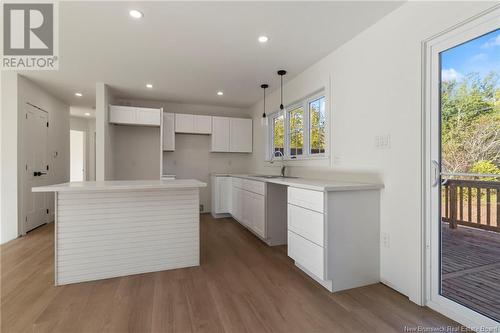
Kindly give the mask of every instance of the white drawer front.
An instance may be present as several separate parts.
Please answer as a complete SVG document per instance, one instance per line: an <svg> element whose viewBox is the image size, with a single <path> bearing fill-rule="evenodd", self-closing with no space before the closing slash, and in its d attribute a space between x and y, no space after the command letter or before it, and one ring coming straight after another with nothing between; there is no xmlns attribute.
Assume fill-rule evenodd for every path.
<svg viewBox="0 0 500 333"><path fill-rule="evenodd" d="M324 246L324 215L320 213L296 206L288 204L288 229L305 238L317 244L317 245Z"/></svg>
<svg viewBox="0 0 500 333"><path fill-rule="evenodd" d="M231 177L232 181L232 185L235 187L240 188L242 188L243 184L242 182L243 180L241 178Z"/></svg>
<svg viewBox="0 0 500 333"><path fill-rule="evenodd" d="M317 245L298 235L291 231L288 231L288 255L298 263L317 277L323 280L324 278L324 249Z"/></svg>
<svg viewBox="0 0 500 333"><path fill-rule="evenodd" d="M289 187L288 190L288 202L295 205L306 208L322 213L324 212L324 193L319 191L308 190L299 188Z"/></svg>
<svg viewBox="0 0 500 333"><path fill-rule="evenodd" d="M256 181L245 179L243 179L243 189L247 190L248 191L262 195L266 194L265 193L265 184L264 182Z"/></svg>

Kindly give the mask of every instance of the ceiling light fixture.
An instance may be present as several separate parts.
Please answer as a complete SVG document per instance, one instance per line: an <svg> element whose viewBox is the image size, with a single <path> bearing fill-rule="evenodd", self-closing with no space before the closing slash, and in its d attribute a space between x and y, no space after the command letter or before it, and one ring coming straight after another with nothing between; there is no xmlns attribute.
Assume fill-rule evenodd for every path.
<svg viewBox="0 0 500 333"><path fill-rule="evenodd" d="M86 116L90 116L90 114L91 113L87 112L83 114Z"/></svg>
<svg viewBox="0 0 500 333"><path fill-rule="evenodd" d="M217 94L219 96L223 96L223 92L222 91L218 91Z"/></svg>
<svg viewBox="0 0 500 333"><path fill-rule="evenodd" d="M143 13L138 10L131 10L130 9L129 14L132 18L138 19L143 17Z"/></svg>
<svg viewBox="0 0 500 333"><path fill-rule="evenodd" d="M268 42L269 38L266 36L263 35L258 37L258 41L261 43L265 43Z"/></svg>
<svg viewBox="0 0 500 333"><path fill-rule="evenodd" d="M75 96L80 97L84 96L83 95L82 93L78 92L77 93L76 91Z"/></svg>
<svg viewBox="0 0 500 333"><path fill-rule="evenodd" d="M153 87L153 85L149 83L147 83L146 86L148 89L152 89Z"/></svg>
<svg viewBox="0 0 500 333"><path fill-rule="evenodd" d="M270 86L267 84L263 84L260 86L263 90L263 112L261 120L261 124L263 127L267 126L268 122L266 114L266 89Z"/></svg>
<svg viewBox="0 0 500 333"><path fill-rule="evenodd" d="M276 73L279 75L280 75L281 85L281 97L280 110L284 110L283 99L283 76L287 74L288 73L284 70L280 70ZM286 112L285 112L284 116L285 118L287 117Z"/></svg>

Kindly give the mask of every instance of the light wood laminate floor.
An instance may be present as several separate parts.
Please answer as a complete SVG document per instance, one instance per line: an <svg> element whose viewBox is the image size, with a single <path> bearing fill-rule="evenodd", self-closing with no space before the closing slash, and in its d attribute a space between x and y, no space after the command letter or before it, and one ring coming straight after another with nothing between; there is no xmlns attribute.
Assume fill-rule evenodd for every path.
<svg viewBox="0 0 500 333"><path fill-rule="evenodd" d="M286 247L269 247L231 219L214 220L208 215L201 215L201 266L56 287L53 286L53 224L46 225L18 239L1 246L1 332L253 332L403 332L403 327L457 325L450 320L426 308L419 307L400 294L381 284L373 285L332 294L318 285L293 265L293 261L286 256Z"/></svg>

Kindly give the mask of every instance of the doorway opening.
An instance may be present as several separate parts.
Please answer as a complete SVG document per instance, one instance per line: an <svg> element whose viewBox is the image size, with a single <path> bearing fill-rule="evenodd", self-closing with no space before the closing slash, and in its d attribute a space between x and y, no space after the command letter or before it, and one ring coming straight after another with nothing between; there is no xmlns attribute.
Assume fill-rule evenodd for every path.
<svg viewBox="0 0 500 333"><path fill-rule="evenodd" d="M86 167L85 169L86 161L86 132L77 130L70 130L70 182L82 181L86 180Z"/></svg>

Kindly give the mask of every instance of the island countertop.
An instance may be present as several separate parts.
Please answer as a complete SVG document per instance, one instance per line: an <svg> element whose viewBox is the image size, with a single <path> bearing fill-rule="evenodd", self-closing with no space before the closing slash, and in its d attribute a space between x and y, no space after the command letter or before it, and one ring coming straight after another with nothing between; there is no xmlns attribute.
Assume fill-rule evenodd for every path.
<svg viewBox="0 0 500 333"><path fill-rule="evenodd" d="M97 191L136 190L166 189L185 188L195 188L206 187L207 184L194 179L173 179L169 180L143 180L121 181L94 181L72 182L45 186L33 187L32 192L83 192L88 191L93 192Z"/></svg>

